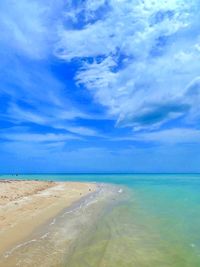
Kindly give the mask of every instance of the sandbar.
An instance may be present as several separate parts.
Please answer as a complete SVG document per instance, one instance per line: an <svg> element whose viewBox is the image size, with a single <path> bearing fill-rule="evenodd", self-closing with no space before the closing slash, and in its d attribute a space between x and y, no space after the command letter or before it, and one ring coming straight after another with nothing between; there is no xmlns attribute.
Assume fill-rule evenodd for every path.
<svg viewBox="0 0 200 267"><path fill-rule="evenodd" d="M0 180L0 255L20 242L25 239L38 227L55 216L65 208L70 206L75 202L89 194L96 191L96 183L66 182L40 181Z"/></svg>

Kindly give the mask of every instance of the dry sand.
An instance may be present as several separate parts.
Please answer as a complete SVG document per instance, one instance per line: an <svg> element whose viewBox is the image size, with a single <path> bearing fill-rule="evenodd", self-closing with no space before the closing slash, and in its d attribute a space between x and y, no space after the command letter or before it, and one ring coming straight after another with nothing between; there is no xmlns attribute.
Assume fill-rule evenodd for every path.
<svg viewBox="0 0 200 267"><path fill-rule="evenodd" d="M91 183L65 182L53 182L31 181L4 180L0 182L0 250L0 254L11 248L29 236L33 232L35 228L41 225L50 219L54 217L65 208L70 206L73 203L89 193L96 191L96 185Z"/></svg>

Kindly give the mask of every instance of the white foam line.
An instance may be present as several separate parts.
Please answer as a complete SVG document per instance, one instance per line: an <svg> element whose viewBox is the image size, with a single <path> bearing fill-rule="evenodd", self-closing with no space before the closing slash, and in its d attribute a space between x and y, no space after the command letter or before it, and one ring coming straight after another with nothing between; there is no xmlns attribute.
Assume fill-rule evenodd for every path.
<svg viewBox="0 0 200 267"><path fill-rule="evenodd" d="M56 221L56 218L54 218L50 224L50 225L54 225Z"/></svg>
<svg viewBox="0 0 200 267"><path fill-rule="evenodd" d="M26 242L20 244L16 246L10 250L5 253L4 256L6 258L7 258L16 250L20 248L30 244L31 243L39 241L37 239L33 239L31 240L30 240ZM42 239L43 239L47 237L50 233L51 232L48 232L46 233L39 238Z"/></svg>
<svg viewBox="0 0 200 267"><path fill-rule="evenodd" d="M71 210L67 211L60 216L60 217L64 217L64 215L77 212L77 211L81 210L84 206L88 206L90 204L89 200L84 200L79 206ZM93 197L95 196L90 196L91 199L95 198ZM53 224L55 223L50 223Z"/></svg>
<svg viewBox="0 0 200 267"><path fill-rule="evenodd" d="M41 236L41 239L45 239L50 233L49 232L45 233L45 234Z"/></svg>
<svg viewBox="0 0 200 267"><path fill-rule="evenodd" d="M97 202L97 200L92 200L96 197L92 195L88 197L90 198L85 200L80 204L80 206L64 213L64 214L60 216L63 217L67 214L74 213L82 209L87 207L93 203ZM102 189L100 189L98 193L100 193Z"/></svg>
<svg viewBox="0 0 200 267"><path fill-rule="evenodd" d="M81 208L79 207L74 209L73 209L69 211L67 211L64 213L62 213L64 214L60 216L63 217L67 214L73 213L79 210Z"/></svg>
<svg viewBox="0 0 200 267"><path fill-rule="evenodd" d="M14 251L21 247L23 247L33 242L34 242L38 241L36 239L32 239L32 240L22 243L16 246L12 249L4 254L5 259L6 258L10 256Z"/></svg>

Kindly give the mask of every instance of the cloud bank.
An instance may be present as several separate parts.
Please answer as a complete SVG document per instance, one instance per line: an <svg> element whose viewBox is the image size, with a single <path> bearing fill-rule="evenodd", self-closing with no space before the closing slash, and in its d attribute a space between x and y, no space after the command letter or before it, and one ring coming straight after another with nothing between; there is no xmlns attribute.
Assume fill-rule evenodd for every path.
<svg viewBox="0 0 200 267"><path fill-rule="evenodd" d="M199 94L199 87L196 82L199 78L200 43L198 26L199 8L199 1L154 1L148 0L142 1L136 0L128 1L124 0L120 1L111 0L109 1L81 1L74 5L73 1L68 2L66 15L66 23L60 26L59 32L60 38L55 50L56 56L67 61L80 60L82 63L76 74L77 84L82 85L93 94L95 101L106 107L108 113L117 118L116 126L130 126L137 130L145 128L150 130L158 128L167 123L178 119L185 124L190 123L189 118L198 116L195 95L189 93L191 84L196 83L196 94Z"/></svg>

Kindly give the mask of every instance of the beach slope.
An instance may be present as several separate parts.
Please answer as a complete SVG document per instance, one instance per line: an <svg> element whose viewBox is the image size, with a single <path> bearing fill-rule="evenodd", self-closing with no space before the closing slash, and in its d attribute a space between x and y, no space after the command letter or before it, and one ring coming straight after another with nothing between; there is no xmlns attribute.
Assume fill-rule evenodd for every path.
<svg viewBox="0 0 200 267"><path fill-rule="evenodd" d="M96 185L92 183L68 182L26 181L12 180L2 180L0 183L0 240L4 242L0 242L0 255L27 238L35 229L49 220L54 217L65 208L68 207L81 198L96 190Z"/></svg>

